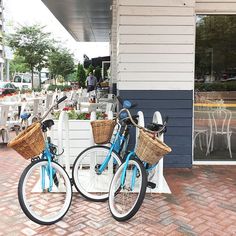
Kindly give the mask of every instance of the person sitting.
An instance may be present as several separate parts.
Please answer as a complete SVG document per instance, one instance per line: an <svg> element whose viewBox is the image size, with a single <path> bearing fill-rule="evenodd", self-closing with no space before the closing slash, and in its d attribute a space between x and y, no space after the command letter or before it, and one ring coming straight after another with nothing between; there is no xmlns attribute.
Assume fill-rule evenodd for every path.
<svg viewBox="0 0 236 236"><path fill-rule="evenodd" d="M97 78L92 74L94 73L90 72L88 77L86 78L87 92L89 92L95 90L97 83Z"/></svg>

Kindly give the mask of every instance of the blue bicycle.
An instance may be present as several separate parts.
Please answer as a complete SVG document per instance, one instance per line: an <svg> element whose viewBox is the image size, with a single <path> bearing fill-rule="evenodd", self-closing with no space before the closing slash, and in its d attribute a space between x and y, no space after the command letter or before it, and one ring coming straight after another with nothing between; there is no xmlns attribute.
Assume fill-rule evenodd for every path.
<svg viewBox="0 0 236 236"><path fill-rule="evenodd" d="M132 124L126 117L120 118L122 119L117 120L115 136L110 146L98 145L92 146L84 150L76 159L73 165L72 173L74 184L78 192L79 192L87 199L93 201L104 201L108 199L109 187L114 174L118 168L122 163L122 158L126 152L129 140L129 131ZM119 100L123 106L130 109L137 105L135 105L126 100L123 102L120 98ZM137 119L137 116L133 116L133 120Z"/></svg>
<svg viewBox="0 0 236 236"><path fill-rule="evenodd" d="M129 219L135 215L141 206L144 199L147 187L154 189L156 186L156 184L148 181L148 173L155 168L157 164L159 159L166 154L172 150L169 147L154 136L158 133L165 132L166 130L166 120L163 125L154 123L149 124L147 129L136 124L132 117L128 109L122 109L120 113L126 113L133 125L140 129L139 142L137 148L126 156L125 160L115 173L113 178L111 182L109 193L109 205L110 211L113 217L118 221L125 221ZM156 147L157 144L160 145L161 149ZM152 138L147 132L152 134Z"/></svg>
<svg viewBox="0 0 236 236"><path fill-rule="evenodd" d="M55 123L51 120L43 120L55 106L56 106L68 97L65 96L49 109L41 120L36 125L40 125L43 132L45 141L45 147L40 156L31 158L31 163L23 172L20 178L18 186L18 197L21 208L27 217L38 224L47 225L53 224L62 219L67 212L71 204L72 198L72 186L70 178L65 170L57 161L57 147L51 143L50 138L46 136L47 130Z"/></svg>

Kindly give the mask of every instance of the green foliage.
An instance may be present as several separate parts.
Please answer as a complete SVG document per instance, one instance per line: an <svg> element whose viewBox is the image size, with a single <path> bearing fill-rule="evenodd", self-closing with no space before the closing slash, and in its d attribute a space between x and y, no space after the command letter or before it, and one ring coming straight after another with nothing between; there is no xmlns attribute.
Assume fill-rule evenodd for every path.
<svg viewBox="0 0 236 236"><path fill-rule="evenodd" d="M34 25L32 26L21 26L23 27L17 29L16 33L8 35L7 37L7 41L10 47L15 50L16 55L20 56L24 58L24 62L28 65L31 70L33 76L34 67L35 68L36 68L40 71L47 61L47 56L52 47L52 42L53 42L50 38L51 34L49 33L44 33L43 31L44 27L38 25ZM32 87L33 85L33 78L32 80Z"/></svg>
<svg viewBox="0 0 236 236"><path fill-rule="evenodd" d="M82 112L82 113L75 111L77 110L71 110L68 106L68 108L66 107L62 110L66 111L70 120L90 120L90 118L91 114L87 112ZM98 120L102 120L106 118L106 114L102 112L96 112L96 119ZM56 112L54 112L54 115L55 119L59 119L60 113L60 111Z"/></svg>
<svg viewBox="0 0 236 236"><path fill-rule="evenodd" d="M214 76L218 81L223 77L223 73L227 72L231 69L236 68L236 53L235 49L236 27L236 17L232 15L216 15L218 16L210 15L206 16L199 16L196 29L196 56L195 60L196 76L198 78L203 78L207 74L211 75L212 71Z"/></svg>
<svg viewBox="0 0 236 236"><path fill-rule="evenodd" d="M25 62L25 58L21 56L17 55L15 55L13 60L10 61L10 74L12 78L14 74L18 72L19 73L24 73L30 71L30 68L28 64L26 63Z"/></svg>
<svg viewBox="0 0 236 236"><path fill-rule="evenodd" d="M93 74L94 68L91 64L90 64L87 71L87 75L85 76L88 76L91 71Z"/></svg>
<svg viewBox="0 0 236 236"><path fill-rule="evenodd" d="M97 79L97 81L101 81L102 76L101 72L101 68L98 66L95 68L94 75Z"/></svg>
<svg viewBox="0 0 236 236"><path fill-rule="evenodd" d="M74 61L73 56L67 49L63 48L54 48L48 56L48 67L49 71L53 74L54 77L62 76L65 80L67 80L67 76L73 73L74 71Z"/></svg>
<svg viewBox="0 0 236 236"><path fill-rule="evenodd" d="M78 64L77 71L77 81L78 81L80 86L84 88L85 87L86 73L82 64Z"/></svg>
<svg viewBox="0 0 236 236"><path fill-rule="evenodd" d="M70 90L73 88L69 85L58 85L50 84L47 90L50 91L55 91L57 88L57 90L66 91Z"/></svg>
<svg viewBox="0 0 236 236"><path fill-rule="evenodd" d="M68 75L67 74L66 81L72 82L76 82L77 80L77 73L75 70L74 72Z"/></svg>
<svg viewBox="0 0 236 236"><path fill-rule="evenodd" d="M211 83L195 83L195 90L202 91L236 91L236 81L233 81L229 82L225 82L219 83L221 82Z"/></svg>

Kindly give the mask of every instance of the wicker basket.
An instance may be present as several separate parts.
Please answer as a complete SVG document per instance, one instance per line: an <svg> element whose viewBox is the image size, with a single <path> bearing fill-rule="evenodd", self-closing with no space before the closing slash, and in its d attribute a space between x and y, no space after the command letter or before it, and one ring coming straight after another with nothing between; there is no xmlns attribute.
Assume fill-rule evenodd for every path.
<svg viewBox="0 0 236 236"><path fill-rule="evenodd" d="M91 124L93 133L94 141L97 144L105 144L109 142L111 138L115 124L116 124L114 120L95 120L97 121L92 121Z"/></svg>
<svg viewBox="0 0 236 236"><path fill-rule="evenodd" d="M29 159L38 155L43 151L45 144L43 134L41 128L41 124L39 123L34 123L31 125L25 130L20 133L12 140L8 143L8 147L10 147L14 149L15 150L26 159Z"/></svg>
<svg viewBox="0 0 236 236"><path fill-rule="evenodd" d="M157 137L153 139L153 136L150 134L142 130L140 130L138 141L138 144L136 149L136 153L137 155L141 160L153 165L154 164L158 162L163 156L170 152L171 152L171 148L164 143L158 138Z"/></svg>

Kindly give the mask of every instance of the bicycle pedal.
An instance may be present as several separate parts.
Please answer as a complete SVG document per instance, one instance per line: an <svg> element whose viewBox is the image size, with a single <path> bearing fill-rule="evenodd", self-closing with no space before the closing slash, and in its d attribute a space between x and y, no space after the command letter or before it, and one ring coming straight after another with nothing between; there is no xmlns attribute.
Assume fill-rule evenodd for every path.
<svg viewBox="0 0 236 236"><path fill-rule="evenodd" d="M148 181L147 183L147 187L153 189L155 189L156 185L155 183Z"/></svg>

